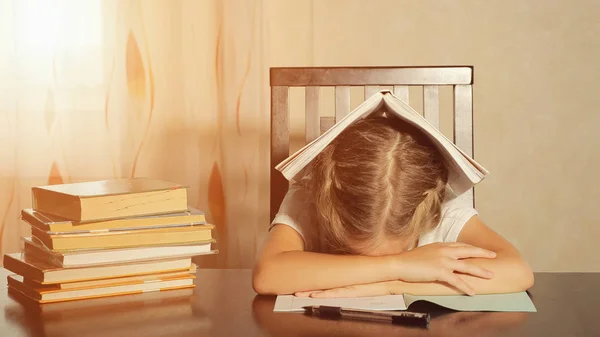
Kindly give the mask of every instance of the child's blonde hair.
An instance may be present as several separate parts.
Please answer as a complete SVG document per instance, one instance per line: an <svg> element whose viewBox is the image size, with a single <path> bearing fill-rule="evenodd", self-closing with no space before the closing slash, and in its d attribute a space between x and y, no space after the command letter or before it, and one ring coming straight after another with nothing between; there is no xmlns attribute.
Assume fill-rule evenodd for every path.
<svg viewBox="0 0 600 337"><path fill-rule="evenodd" d="M340 253L357 253L357 245L370 246L376 244L378 240L388 236L416 239L419 234L431 229L438 224L448 176L447 170L438 151L424 135L413 127L397 120L383 117L362 119L346 129L316 157L311 168L308 188L316 209L316 220L329 251Z"/></svg>

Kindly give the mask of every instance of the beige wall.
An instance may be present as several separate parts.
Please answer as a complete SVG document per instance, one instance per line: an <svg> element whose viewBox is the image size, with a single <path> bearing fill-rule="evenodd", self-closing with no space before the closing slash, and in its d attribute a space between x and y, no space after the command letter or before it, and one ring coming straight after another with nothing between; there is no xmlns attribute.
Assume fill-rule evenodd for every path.
<svg viewBox="0 0 600 337"><path fill-rule="evenodd" d="M474 103L475 156L492 174L476 188L476 205L482 216L491 227L513 242L537 271L600 271L600 255L597 251L597 241L600 236L600 185L595 177L600 161L600 138L598 134L600 101L600 42L599 1L578 1L474 1L327 0L323 1L269 2L279 13L271 18L270 64L274 66L305 65L474 65Z"/></svg>

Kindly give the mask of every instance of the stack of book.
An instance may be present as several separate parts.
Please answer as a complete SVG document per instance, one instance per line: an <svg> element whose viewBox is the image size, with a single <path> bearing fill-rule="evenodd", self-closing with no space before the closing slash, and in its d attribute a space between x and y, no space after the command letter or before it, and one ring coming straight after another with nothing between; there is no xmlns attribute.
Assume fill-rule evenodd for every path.
<svg viewBox="0 0 600 337"><path fill-rule="evenodd" d="M194 287L196 266L192 262L192 256L218 253L212 247L214 226L207 224L204 213L188 206L187 187L169 182L144 178L133 178L32 187L32 208L22 210L22 219L31 226L32 236L23 238L23 253L5 254L3 262L5 268L15 273L8 276L9 289L40 303L44 303L186 288Z"/></svg>

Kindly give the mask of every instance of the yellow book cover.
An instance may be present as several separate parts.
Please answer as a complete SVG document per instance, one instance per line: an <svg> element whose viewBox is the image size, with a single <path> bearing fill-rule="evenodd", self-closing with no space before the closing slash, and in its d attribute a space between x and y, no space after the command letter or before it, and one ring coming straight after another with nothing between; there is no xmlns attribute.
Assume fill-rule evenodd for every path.
<svg viewBox="0 0 600 337"><path fill-rule="evenodd" d="M187 270L168 272L161 272L153 274L129 276L106 279L95 280L75 282L50 284L42 284L34 280L24 278L23 283L31 288L43 290L56 290L79 289L94 288L103 287L126 284L135 284L147 282L153 282L166 279L185 277L191 274L195 274L197 270L197 266L193 263L192 267Z"/></svg>
<svg viewBox="0 0 600 337"><path fill-rule="evenodd" d="M207 225L199 225L167 228L149 229L139 229L123 231L115 231L92 233L77 233L69 234L51 235L32 226L32 236L38 239L47 247L53 251L66 251L78 249L88 249L138 247L153 245L165 245L191 243L203 242L212 240L212 233L213 225L205 224Z"/></svg>
<svg viewBox="0 0 600 337"><path fill-rule="evenodd" d="M195 276L190 275L174 278L166 278L151 282L126 283L103 287L95 287L75 289L54 289L34 288L24 283L24 278L19 275L9 275L7 279L9 287L40 303L47 303L96 298L121 295L141 293L152 291L160 291L172 289L178 289L195 286L194 282Z"/></svg>
<svg viewBox="0 0 600 337"><path fill-rule="evenodd" d="M160 180L145 178L132 178L97 181L93 181L32 187L32 208L36 211L74 221L83 222L113 219L136 216L182 212L187 211L187 187L179 184Z"/></svg>
<svg viewBox="0 0 600 337"><path fill-rule="evenodd" d="M82 233L104 230L108 231L112 230L143 229L148 229L157 227L178 226L198 224L202 224L206 223L205 213L189 206L185 212L154 215L140 216L88 222L83 222L73 221L48 214L42 213L29 208L21 210L21 219L30 225L44 231L56 234L77 232Z"/></svg>
<svg viewBox="0 0 600 337"><path fill-rule="evenodd" d="M5 254L3 260L3 266L12 272L42 284L49 284L75 282L91 280L106 279L139 275L145 275L163 272L169 272L187 270L192 266L191 258L160 260L138 263L119 264L77 268L70 268L68 269L57 267L46 262L31 258L25 258L23 254L19 253L13 253L11 254Z"/></svg>

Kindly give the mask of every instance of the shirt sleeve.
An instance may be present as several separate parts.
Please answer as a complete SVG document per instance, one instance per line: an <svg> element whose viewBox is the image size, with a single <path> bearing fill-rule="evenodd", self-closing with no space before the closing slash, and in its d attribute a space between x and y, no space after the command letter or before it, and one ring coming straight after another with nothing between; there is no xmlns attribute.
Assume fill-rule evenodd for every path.
<svg viewBox="0 0 600 337"><path fill-rule="evenodd" d="M456 242L461 231L468 220L479 213L474 209L472 205L468 200L458 197L453 194L448 195L449 200L446 201L442 207L441 220L439 230L444 242Z"/></svg>
<svg viewBox="0 0 600 337"><path fill-rule="evenodd" d="M308 214L305 191L298 184L292 184L285 196L276 215L269 228L270 231L274 225L279 224L286 225L297 231L302 238L306 247L309 243L307 239L309 218Z"/></svg>

